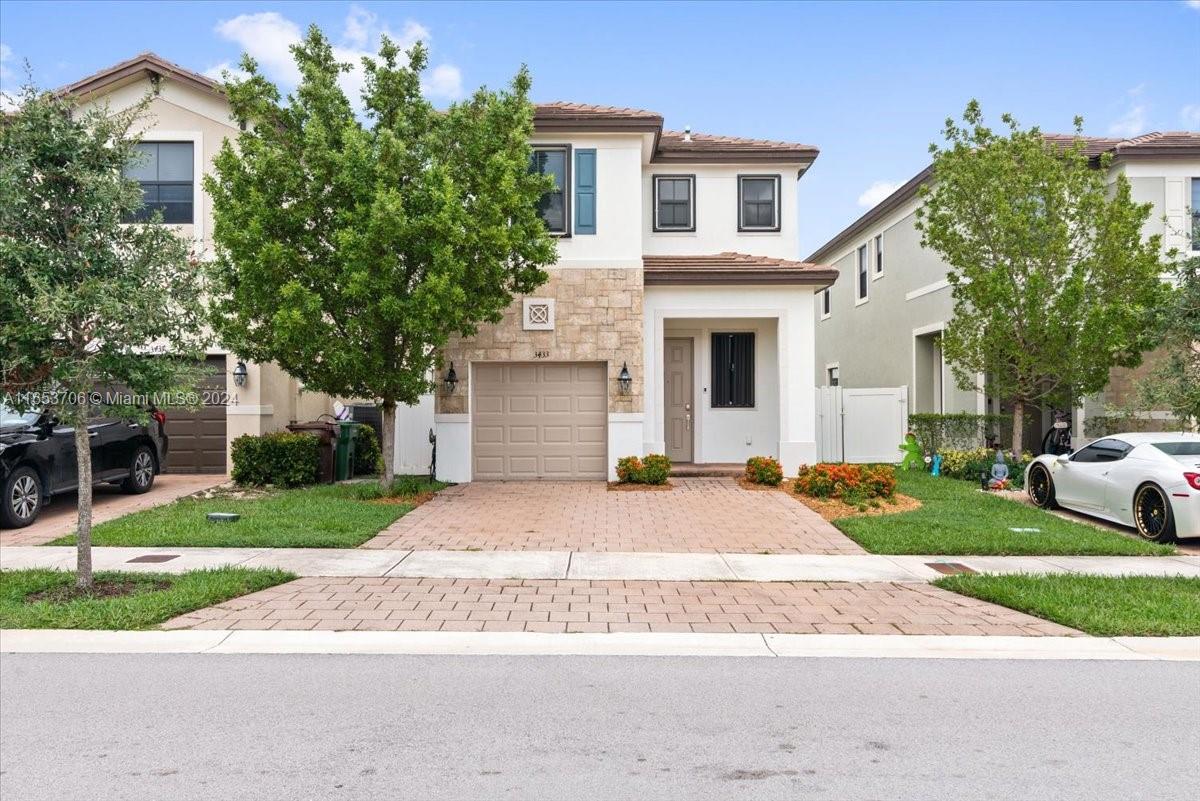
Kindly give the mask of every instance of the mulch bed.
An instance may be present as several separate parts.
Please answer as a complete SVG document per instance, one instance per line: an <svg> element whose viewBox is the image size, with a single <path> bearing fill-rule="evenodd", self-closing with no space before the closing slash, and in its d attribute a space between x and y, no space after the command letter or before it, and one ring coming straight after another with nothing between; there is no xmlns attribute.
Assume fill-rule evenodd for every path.
<svg viewBox="0 0 1200 801"><path fill-rule="evenodd" d="M409 505L415 508L429 501L435 496L435 492L422 492L414 495L401 495L384 497L372 500L372 503L384 505Z"/></svg>
<svg viewBox="0 0 1200 801"><path fill-rule="evenodd" d="M794 492L794 480L790 479L786 480L777 487L753 483L744 477L736 480L741 488L751 491L769 491L782 492L807 506L828 521L853 516L876 516L918 510L922 505L920 501L912 497L897 493L890 501L880 499L878 508L868 506L865 511L860 511L858 507L847 504L837 499L819 499Z"/></svg>
<svg viewBox="0 0 1200 801"><path fill-rule="evenodd" d="M171 586L171 581L157 580L152 582L125 580L113 581L96 581L91 589L81 589L72 584L31 593L24 599L28 603L45 602L56 603L64 603L81 599L97 599L127 596L140 592L165 590Z"/></svg>
<svg viewBox="0 0 1200 801"><path fill-rule="evenodd" d="M660 485L614 482L609 482L607 485L609 491L632 492L660 492L673 490L676 487L670 482Z"/></svg>

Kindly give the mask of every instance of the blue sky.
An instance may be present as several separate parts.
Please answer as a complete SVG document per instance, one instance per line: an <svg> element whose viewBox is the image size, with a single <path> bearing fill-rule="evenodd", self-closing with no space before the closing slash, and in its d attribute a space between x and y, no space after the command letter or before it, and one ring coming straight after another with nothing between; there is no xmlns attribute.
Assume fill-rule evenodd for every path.
<svg viewBox="0 0 1200 801"><path fill-rule="evenodd" d="M427 93L439 104L479 85L502 85L523 61L533 70L535 100L564 99L651 109L664 114L668 127L816 144L823 153L801 183L801 256L805 256L927 163L927 145L938 137L945 116L959 113L973 96L994 121L1006 110L1045 130L1068 131L1074 114L1084 115L1089 135L1133 135L1154 130L1200 130L1200 0L1073 3L634 3L192 2L0 2L0 85L11 91L27 58L39 85L59 86L147 49L203 73L235 61L248 48L279 81L287 83L286 44L297 29L316 22L351 56L372 46L383 29L400 39L425 38L433 49Z"/></svg>

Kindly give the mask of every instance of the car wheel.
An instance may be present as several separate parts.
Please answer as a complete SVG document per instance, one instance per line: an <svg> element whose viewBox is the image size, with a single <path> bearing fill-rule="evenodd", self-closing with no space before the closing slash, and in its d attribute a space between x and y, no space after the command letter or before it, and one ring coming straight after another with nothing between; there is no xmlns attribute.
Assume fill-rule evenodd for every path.
<svg viewBox="0 0 1200 801"><path fill-rule="evenodd" d="M28 526L37 518L42 502L42 490L41 481L37 471L27 465L13 471L5 482L3 488L3 503L0 507L0 521L7 527L17 528Z"/></svg>
<svg viewBox="0 0 1200 801"><path fill-rule="evenodd" d="M1027 492L1034 505L1044 509L1055 509L1058 505L1055 499L1055 492L1052 479L1047 469L1041 465L1035 465L1029 470Z"/></svg>
<svg viewBox="0 0 1200 801"><path fill-rule="evenodd" d="M126 493L141 494L150 490L153 485L155 476L154 459L149 446L141 445L135 451L130 466L129 475L122 484L122 488Z"/></svg>
<svg viewBox="0 0 1200 801"><path fill-rule="evenodd" d="M1146 484L1139 487L1134 497L1133 507L1134 519L1138 533L1144 539L1161 543L1173 542L1175 531L1175 524L1170 503L1164 491L1155 484Z"/></svg>

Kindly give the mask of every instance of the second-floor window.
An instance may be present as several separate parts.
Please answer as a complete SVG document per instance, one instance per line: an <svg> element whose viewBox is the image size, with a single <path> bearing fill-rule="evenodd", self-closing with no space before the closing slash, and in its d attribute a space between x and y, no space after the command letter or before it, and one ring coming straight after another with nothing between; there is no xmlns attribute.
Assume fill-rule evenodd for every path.
<svg viewBox="0 0 1200 801"><path fill-rule="evenodd" d="M868 246L864 244L857 249L857 284L856 288L858 301L865 301L868 297Z"/></svg>
<svg viewBox="0 0 1200 801"><path fill-rule="evenodd" d="M831 291L829 288L825 288L822 293L822 317L827 317L831 315Z"/></svg>
<svg viewBox="0 0 1200 801"><path fill-rule="evenodd" d="M1191 178L1191 247L1193 251L1200 251L1200 178Z"/></svg>
<svg viewBox="0 0 1200 801"><path fill-rule="evenodd" d="M570 217L569 200L570 174L569 176L570 147L563 145L559 146L534 146L531 158L531 172L552 176L554 183L553 188L541 197L537 210L551 233L564 236L569 235L569 221Z"/></svg>
<svg viewBox="0 0 1200 801"><path fill-rule="evenodd" d="M738 231L780 231L779 196L780 175L764 175L762 176L739 176L738 183L739 207Z"/></svg>
<svg viewBox="0 0 1200 801"><path fill-rule="evenodd" d="M143 194L143 206L132 215L126 218L124 222L148 222L155 210L161 211L163 223L173 224L192 224L194 220L194 144L190 142L141 142L136 146L137 156L123 171L126 177L139 183Z"/></svg>
<svg viewBox="0 0 1200 801"><path fill-rule="evenodd" d="M883 256L882 235L876 235L874 238L875 274L882 274L883 270Z"/></svg>
<svg viewBox="0 0 1200 801"><path fill-rule="evenodd" d="M690 175L671 175L667 176L654 176L653 182L654 192L654 213L653 230L658 231L695 231L695 177Z"/></svg>

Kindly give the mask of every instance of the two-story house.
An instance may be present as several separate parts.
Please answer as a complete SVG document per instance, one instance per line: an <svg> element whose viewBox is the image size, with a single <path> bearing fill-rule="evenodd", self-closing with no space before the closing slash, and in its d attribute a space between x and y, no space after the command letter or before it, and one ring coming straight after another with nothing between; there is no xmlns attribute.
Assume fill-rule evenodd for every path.
<svg viewBox="0 0 1200 801"><path fill-rule="evenodd" d="M403 473L427 469L430 457L429 430L436 429L438 475L449 480L613 477L618 457L664 451L678 462L735 463L753 455L777 455L789 472L815 458L813 294L833 282L833 270L797 261L797 182L818 155L813 146L663 130L663 117L648 111L551 102L536 108L532 168L555 176L556 188L539 205L547 225L558 240L558 259L545 286L513 303L500 324L484 326L475 338L450 342L434 396L397 414L396 470ZM65 87L84 102L124 107L153 92L142 141L148 159L130 174L142 184L149 206L163 209L164 220L194 240L198 253L212 257L212 211L201 182L223 140L239 133L219 83L147 52ZM242 434L267 432L332 410L333 398L306 391L274 364L247 364L216 346L207 357L214 372L209 405L197 412L175 410L168 421L174 470L225 470L230 440Z"/></svg>
<svg viewBox="0 0 1200 801"><path fill-rule="evenodd" d="M906 387L910 412L1006 413L1005 399L991 396L981 376L976 389L960 390L941 353L940 336L953 314L952 294L947 279L948 266L936 253L922 247L915 225L919 186L932 180L932 167L926 168L819 248L807 260L831 264L844 279L819 293L815 301L817 352L814 368L818 385L852 387ZM1151 133L1130 139L1088 138L1086 152L1098 162L1101 153L1112 153L1110 179L1122 174L1128 178L1134 201L1152 204L1144 235L1161 234L1164 254L1175 248L1187 255L1200 249L1195 213L1200 207L1200 132ZM1132 375L1145 372L1145 366L1136 371L1114 369L1108 388L1100 396L1086 399L1075 412L1073 431L1077 437L1087 437L1086 421L1112 404L1123 404L1133 397ZM1036 448L1049 422L1049 410L1029 415L1024 441ZM1071 136L1053 135L1067 143Z"/></svg>

